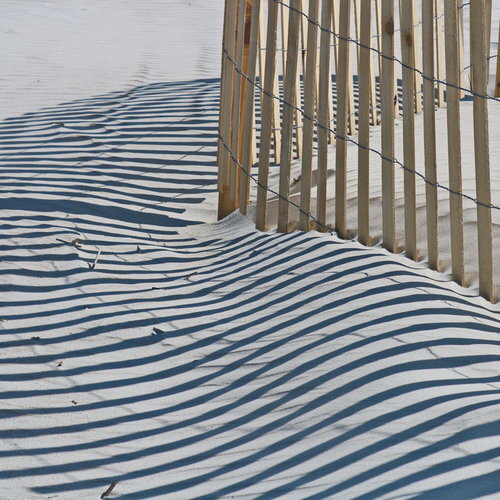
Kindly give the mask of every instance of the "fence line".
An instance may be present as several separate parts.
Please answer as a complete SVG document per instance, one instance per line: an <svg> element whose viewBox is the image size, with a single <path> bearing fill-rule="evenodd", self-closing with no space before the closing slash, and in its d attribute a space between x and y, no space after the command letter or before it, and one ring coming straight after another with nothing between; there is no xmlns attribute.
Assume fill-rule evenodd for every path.
<svg viewBox="0 0 500 500"><path fill-rule="evenodd" d="M268 193L275 195L278 203L277 230L283 232L295 229L337 231L340 237L347 238L353 234L347 223L347 143L358 148L357 235L361 244L370 245L370 152L382 159L382 245L394 253L400 250L396 235L395 164L404 172L404 249L408 258L418 260L422 250L418 248L415 182L417 178L425 182L427 251L430 268L439 269L438 189L449 193L452 276L458 283L465 284L462 198L476 203L478 222L478 264L481 295L494 302L492 223L491 212L500 208L490 200L487 102L500 100L487 92L487 70L490 58L487 32L478 26L488 26L488 0L465 4L456 0L400 1L399 28L395 28L394 1L320 0L284 0L226 0L223 44L218 162L219 166L219 218L239 208L245 214L249 203L250 179L257 185L256 208L256 228L266 231L268 222ZM460 98L463 93L473 97L476 180L476 197L462 192L460 137ZM436 169L436 107L445 106L448 117L449 187L438 180ZM327 224L328 144L336 141L334 210L335 224ZM415 152L415 114L424 111L425 174L417 171ZM470 11L471 66L464 66L463 34L459 37L460 15L466 6ZM395 119L399 113L399 83L402 87L403 162L395 157ZM301 159L300 204L291 200L291 170L293 157ZM381 151L370 145L370 128L378 124L377 109L381 111ZM279 191L269 188L271 155L279 165ZM357 90L352 76L351 47L356 47ZM470 69L471 89L462 86L460 76ZM311 193L315 183L317 204L315 214L311 208ZM396 56L395 33L400 33L401 57ZM289 205L297 209L299 221L290 221ZM313 184L314 141L317 148L316 180ZM255 164L258 168L258 180L250 170ZM352 24L356 33L356 40L349 36ZM372 63L374 55L378 57L378 67ZM443 79L443 61L446 66L446 80ZM444 35L439 31L444 18ZM284 46L278 47L279 34ZM402 70L400 80L395 68Z"/></svg>

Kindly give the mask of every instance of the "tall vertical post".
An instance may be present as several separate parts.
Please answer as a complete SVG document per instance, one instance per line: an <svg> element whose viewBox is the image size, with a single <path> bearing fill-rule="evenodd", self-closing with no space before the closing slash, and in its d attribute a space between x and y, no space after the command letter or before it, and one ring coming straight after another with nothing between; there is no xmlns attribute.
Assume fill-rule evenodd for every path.
<svg viewBox="0 0 500 500"><path fill-rule="evenodd" d="M317 28L319 9L319 0L309 0L309 4L308 15L311 23L307 31L307 51L305 72L304 79L304 109L303 132L303 150L301 180L301 195L300 202L301 212L299 216L299 230L308 231L310 227L310 220L308 214L311 208L310 200L311 196L312 170L313 148L314 121L317 78L317 58L318 28Z"/></svg>
<svg viewBox="0 0 500 500"><path fill-rule="evenodd" d="M470 3L470 49L473 75L472 82L474 95L473 99L474 145L477 208L479 281L480 294L487 299L494 301L493 282L493 254L492 231L491 202L490 179L488 117L488 104L487 99L480 96L486 96L488 79L488 60L489 48L486 44L487 36L483 27L489 21L484 1L477 0Z"/></svg>
<svg viewBox="0 0 500 500"><path fill-rule="evenodd" d="M347 238L347 232L346 217L347 197L346 193L347 183L347 138L348 130L347 115L349 108L348 102L349 98L349 85L352 85L352 79L350 79L350 44L348 40L349 36L351 16L351 1L343 1L340 6L340 29L339 52L339 67L337 77L337 116L336 123L337 137L336 148L335 203L335 228L341 238Z"/></svg>
<svg viewBox="0 0 500 500"><path fill-rule="evenodd" d="M236 72L234 82L233 93L231 126L232 128L232 148L235 158L230 169L230 196L237 208L239 204L239 186L241 177L241 173L239 165L241 158L241 135L240 126L244 100L243 95L246 88L246 81L240 72L244 72L244 35L246 24L247 11L246 6L247 0L238 0L236 38L236 45L234 57Z"/></svg>
<svg viewBox="0 0 500 500"><path fill-rule="evenodd" d="M268 18L266 42L265 74L264 79L264 92L261 113L261 128L259 158L258 171L258 181L256 211L256 228L262 231L266 231L267 209L267 192L269 172L271 141L273 123L274 101L272 96L275 89L276 57L277 30L278 16L278 3L271 1L268 7Z"/></svg>
<svg viewBox="0 0 500 500"><path fill-rule="evenodd" d="M463 222L462 183L461 152L460 107L460 92L458 88L460 84L460 71L459 50L457 34L459 27L459 16L457 0L445 0L445 35L446 67L446 78L448 149L448 162L450 194L450 235L451 241L452 275L453 279L460 284L464 283Z"/></svg>
<svg viewBox="0 0 500 500"><path fill-rule="evenodd" d="M434 35L434 16L433 7L434 1L422 1L422 34L423 44L422 48L423 72L424 76L423 83L424 137L424 151L425 177L429 182L425 184L426 200L427 250L429 266L431 269L438 270L439 266L438 235L438 204L437 189L436 138L435 107L434 70L434 49L433 45Z"/></svg>
<svg viewBox="0 0 500 500"><path fill-rule="evenodd" d="M254 127L255 121L255 94L253 84L246 81L244 108L244 112L242 117L240 130L242 145L242 165L245 173L241 176L239 201L241 213L246 215L249 196L249 188L250 186L249 177L254 159L253 152L255 133ZM246 73L250 81L255 82L257 59L257 42L258 38L260 6L261 0L247 0L247 7L250 11L246 26L245 33Z"/></svg>
<svg viewBox="0 0 500 500"><path fill-rule="evenodd" d="M445 77L445 72L444 68L445 64L443 38L444 21L443 20L443 0L434 0L435 4L434 14L436 38L435 37L436 43L436 72L438 80L443 81ZM437 103L439 107L443 106L445 101L444 98L445 87L443 84L437 83Z"/></svg>
<svg viewBox="0 0 500 500"><path fill-rule="evenodd" d="M369 224L369 152L370 140L369 136L370 126L370 95L371 81L373 73L372 64L372 57L369 48L371 45L371 1L361 3L360 18L360 39L361 45L358 66L359 102L358 125L360 147L358 153L358 231L360 244L370 245Z"/></svg>
<svg viewBox="0 0 500 500"><path fill-rule="evenodd" d="M321 25L322 29L320 35L319 79L318 114L318 127L317 131L318 141L318 155L317 166L318 170L317 193L317 219L319 224L316 230L325 232L326 218L327 180L328 150L329 128L333 128L329 122L330 113L329 106L329 88L331 88L330 55L330 45L331 37L328 30L332 19L332 6L330 0L323 0L321 12ZM338 42L334 37L334 43Z"/></svg>
<svg viewBox="0 0 500 500"><path fill-rule="evenodd" d="M397 250L395 223L395 188L394 165L394 122L395 106L394 83L394 0L383 0L381 16L382 26L382 52L384 56L382 60L381 95L382 157L382 211L383 233L383 247L393 253Z"/></svg>
<svg viewBox="0 0 500 500"><path fill-rule="evenodd" d="M417 110L416 103L421 101L421 95L415 96L415 71L411 68L415 68L415 51L414 0L406 0L401 3L400 11L401 43L402 60L404 65L402 69L403 95L403 152L405 169L404 175L405 251L407 257L413 260L417 260L416 208L415 161L415 131L414 114Z"/></svg>
<svg viewBox="0 0 500 500"><path fill-rule="evenodd" d="M231 198L229 185L230 171L232 160L229 150L232 144L232 97L235 73L235 68L229 58L234 58L235 40L236 0L226 0L224 16L224 28L222 58L221 89L219 124L220 135L218 148L219 184L218 217L219 220L225 217L232 212L237 209L237 203Z"/></svg>
<svg viewBox="0 0 500 500"><path fill-rule="evenodd" d="M290 6L288 32L286 65L283 86L283 96L284 102L282 128L281 160L280 167L278 214L278 232L287 232L288 228L290 175L292 152L293 127L295 110L292 106L295 100L295 95L296 79L298 60L298 48L300 19L299 18L300 0L290 0Z"/></svg>
<svg viewBox="0 0 500 500"><path fill-rule="evenodd" d="M494 92L494 96L496 97L500 97L500 21L499 24L499 32L497 48L497 55L496 62L497 60L496 71L496 77L495 81L496 83Z"/></svg>

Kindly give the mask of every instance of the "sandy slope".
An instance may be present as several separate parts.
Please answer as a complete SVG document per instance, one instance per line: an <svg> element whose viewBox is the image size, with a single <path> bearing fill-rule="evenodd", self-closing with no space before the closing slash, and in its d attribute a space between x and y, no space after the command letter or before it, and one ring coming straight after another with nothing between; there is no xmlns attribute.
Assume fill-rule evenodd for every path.
<svg viewBox="0 0 500 500"><path fill-rule="evenodd" d="M125 79L114 87L89 92L84 81L78 90L85 98L0 122L1 145L0 342L0 499L96 499L114 480L118 482L110 498L144 499L241 498L497 498L500 493L500 439L499 310L447 281L446 276L428 272L375 248L368 249L318 233L265 234L255 232L249 220L235 215L220 223L213 224L216 197L214 148L219 85L208 73L203 81L186 66L185 82L175 82L183 67L178 67L175 79L138 86ZM198 30L213 33L204 50L218 51L216 26L205 15ZM150 27L142 33L143 44L160 35ZM42 4L7 2L14 7ZM90 3L73 0L71 9ZM189 8L182 1L162 3ZM13 109L22 110L22 102L12 102ZM165 41L176 42L163 32Z"/></svg>

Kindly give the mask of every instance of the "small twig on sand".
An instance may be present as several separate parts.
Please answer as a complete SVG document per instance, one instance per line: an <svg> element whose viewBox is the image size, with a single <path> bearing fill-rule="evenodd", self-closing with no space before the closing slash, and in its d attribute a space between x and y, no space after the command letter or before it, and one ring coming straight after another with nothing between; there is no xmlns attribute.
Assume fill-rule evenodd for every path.
<svg viewBox="0 0 500 500"><path fill-rule="evenodd" d="M99 249L95 259L93 263L91 265L90 263L88 264L90 269L94 269L96 265L100 255L101 251L100 249Z"/></svg>
<svg viewBox="0 0 500 500"><path fill-rule="evenodd" d="M56 241L58 241L64 244L71 245L75 246L76 248L80 248L81 244L81 240L80 238L76 238L69 242L59 238L56 238Z"/></svg>
<svg viewBox="0 0 500 500"><path fill-rule="evenodd" d="M103 499L109 496L116 485L117 483L117 481L113 481L106 491L102 493L100 498Z"/></svg>

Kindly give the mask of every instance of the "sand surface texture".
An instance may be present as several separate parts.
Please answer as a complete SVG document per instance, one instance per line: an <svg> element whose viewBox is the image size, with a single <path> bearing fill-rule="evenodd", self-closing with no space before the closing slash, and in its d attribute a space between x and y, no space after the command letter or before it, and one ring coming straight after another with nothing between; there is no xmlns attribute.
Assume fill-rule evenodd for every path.
<svg viewBox="0 0 500 500"><path fill-rule="evenodd" d="M215 147L217 128L221 3L201 1L3 1L0 7L5 22L0 32L0 45L11 47L0 64L2 117L0 124L0 297L0 499L97 499L116 480L109 498L132 499L303 498L492 498L500 496L500 310L449 281L448 277L382 251L316 233L257 233L250 219L235 214L215 224L216 190ZM101 50L91 30L99 29L114 49ZM134 81L149 56L150 72ZM31 79L36 76L46 83L36 91ZM62 58L49 65L56 46ZM14 65L9 51L19 51Z"/></svg>

